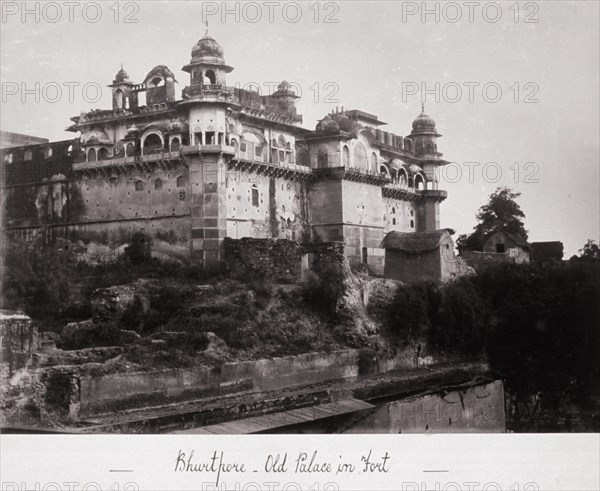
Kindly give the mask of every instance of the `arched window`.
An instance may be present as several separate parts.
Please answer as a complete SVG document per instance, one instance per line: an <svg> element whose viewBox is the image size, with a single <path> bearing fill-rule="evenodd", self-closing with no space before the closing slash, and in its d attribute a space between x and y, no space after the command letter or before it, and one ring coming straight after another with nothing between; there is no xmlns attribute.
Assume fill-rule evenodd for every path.
<svg viewBox="0 0 600 491"><path fill-rule="evenodd" d="M143 147L143 151L144 155L161 152L163 145L161 137L157 133L148 134L144 140Z"/></svg>
<svg viewBox="0 0 600 491"><path fill-rule="evenodd" d="M116 108L119 109L123 108L123 91L119 89L115 91L114 99Z"/></svg>
<svg viewBox="0 0 600 491"><path fill-rule="evenodd" d="M392 225L396 225L396 218L393 218L392 221Z"/></svg>
<svg viewBox="0 0 600 491"><path fill-rule="evenodd" d="M8 163L13 163L13 155L14 154L10 153L9 154L5 156L5 161Z"/></svg>
<svg viewBox="0 0 600 491"><path fill-rule="evenodd" d="M96 154L96 150L93 148L88 151L88 162L93 162L97 160Z"/></svg>
<svg viewBox="0 0 600 491"><path fill-rule="evenodd" d="M141 181L136 181L135 186L135 190L138 191L143 191L144 189L143 182Z"/></svg>
<svg viewBox="0 0 600 491"><path fill-rule="evenodd" d="M415 178L415 188L418 190L423 190L424 188L424 181L422 176L421 175L417 175Z"/></svg>
<svg viewBox="0 0 600 491"><path fill-rule="evenodd" d="M328 152L327 147L323 146L318 148L317 160L318 168L327 168L329 164L328 161Z"/></svg>
<svg viewBox="0 0 600 491"><path fill-rule="evenodd" d="M216 76L214 71L212 70L208 70L205 72L204 79L204 83L213 85L216 84Z"/></svg>
<svg viewBox="0 0 600 491"><path fill-rule="evenodd" d="M415 224L414 225L414 220L410 220L410 227L413 228L414 228Z"/></svg>
<svg viewBox="0 0 600 491"><path fill-rule="evenodd" d="M163 183L161 179L159 178L157 178L154 183L154 186L155 190L161 190L163 186Z"/></svg>
<svg viewBox="0 0 600 491"><path fill-rule="evenodd" d="M109 158L109 153L107 149L105 148L100 148L97 155L98 155L98 160L105 160Z"/></svg>
<svg viewBox="0 0 600 491"><path fill-rule="evenodd" d="M148 85L151 88L159 87L164 85L164 81L163 78L159 77L156 77L150 81Z"/></svg>
<svg viewBox="0 0 600 491"><path fill-rule="evenodd" d="M173 138L171 141L171 151L174 152L179 151L180 149L180 142L179 138Z"/></svg>
<svg viewBox="0 0 600 491"><path fill-rule="evenodd" d="M400 184L405 185L407 185L408 182L407 175L406 171L403 169L399 169L398 174Z"/></svg>
<svg viewBox="0 0 600 491"><path fill-rule="evenodd" d="M349 149L347 145L344 145L342 149L342 164L343 166L348 167L350 162L350 154Z"/></svg>
<svg viewBox="0 0 600 491"><path fill-rule="evenodd" d="M24 154L24 160L27 161L31 161L32 159L32 151L30 150L26 150Z"/></svg>
<svg viewBox="0 0 600 491"><path fill-rule="evenodd" d="M73 145L69 145L67 148L66 152L67 156L72 156L73 154Z"/></svg>
<svg viewBox="0 0 600 491"><path fill-rule="evenodd" d="M178 176L176 180L176 187L180 188L185 186L185 180L183 176Z"/></svg>
<svg viewBox="0 0 600 491"><path fill-rule="evenodd" d="M128 143L126 147L126 156L128 157L135 156L135 145L132 143Z"/></svg>
<svg viewBox="0 0 600 491"><path fill-rule="evenodd" d="M130 107L130 99L129 97L125 97L124 102L124 107L125 109L129 109Z"/></svg>
<svg viewBox="0 0 600 491"><path fill-rule="evenodd" d="M386 165L381 164L379 170L380 173L385 175L389 175L388 169L387 169Z"/></svg>
<svg viewBox="0 0 600 491"><path fill-rule="evenodd" d="M258 189L256 185L253 185L251 189L251 200L252 206L257 207L259 206L259 193Z"/></svg>
<svg viewBox="0 0 600 491"><path fill-rule="evenodd" d="M367 170L368 168L367 153L365 147L361 142L357 142L357 143L354 149L354 166L360 169Z"/></svg>
<svg viewBox="0 0 600 491"><path fill-rule="evenodd" d="M371 164L369 170L373 172L376 172L377 170L377 155L374 151L371 156Z"/></svg>

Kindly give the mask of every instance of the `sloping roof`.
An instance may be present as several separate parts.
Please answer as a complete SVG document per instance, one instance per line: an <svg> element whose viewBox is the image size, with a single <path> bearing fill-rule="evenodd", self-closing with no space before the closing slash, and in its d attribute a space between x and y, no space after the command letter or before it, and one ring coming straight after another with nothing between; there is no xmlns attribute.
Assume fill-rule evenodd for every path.
<svg viewBox="0 0 600 491"><path fill-rule="evenodd" d="M381 245L384 249L397 250L409 253L416 253L432 251L438 249L442 238L446 235L453 235L454 229L445 228L433 231L408 233L393 231L388 233L384 238Z"/></svg>
<svg viewBox="0 0 600 491"><path fill-rule="evenodd" d="M503 230L499 229L495 229L486 234L482 242L482 246L492 236L497 233L501 233L510 240L516 245L524 249L530 250L531 246L523 237L515 234L509 233Z"/></svg>

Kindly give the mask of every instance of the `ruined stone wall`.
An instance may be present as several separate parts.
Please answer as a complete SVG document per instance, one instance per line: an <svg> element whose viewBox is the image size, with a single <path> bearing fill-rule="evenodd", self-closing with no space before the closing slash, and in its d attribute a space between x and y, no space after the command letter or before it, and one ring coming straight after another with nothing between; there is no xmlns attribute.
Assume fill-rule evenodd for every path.
<svg viewBox="0 0 600 491"><path fill-rule="evenodd" d="M341 265L345 262L344 249L344 243L340 242L314 243L301 244L297 242L285 239L264 239L244 238L239 240L228 238L224 242L224 263L228 271L243 278L266 278L272 281L285 282L295 282L300 280L304 271L309 268L318 271L329 264Z"/></svg>
<svg viewBox="0 0 600 491"><path fill-rule="evenodd" d="M223 245L224 249L224 265L232 274L244 278L254 278L258 279L267 278L273 281L290 282L298 281L301 276L301 264L303 252L302 246L297 242L285 239L266 239L244 238L239 240L226 238Z"/></svg>
<svg viewBox="0 0 600 491"><path fill-rule="evenodd" d="M314 243L304 244L303 248L307 255L308 265L314 271L318 272L329 265L343 265L346 260L344 253L345 249L345 244L342 242L316 242Z"/></svg>
<svg viewBox="0 0 600 491"><path fill-rule="evenodd" d="M31 319L27 316L18 312L0 311L0 340L2 372L2 382L5 382L5 377L12 377L17 371L26 367L31 363L32 355L39 345L39 337L37 329L32 324Z"/></svg>

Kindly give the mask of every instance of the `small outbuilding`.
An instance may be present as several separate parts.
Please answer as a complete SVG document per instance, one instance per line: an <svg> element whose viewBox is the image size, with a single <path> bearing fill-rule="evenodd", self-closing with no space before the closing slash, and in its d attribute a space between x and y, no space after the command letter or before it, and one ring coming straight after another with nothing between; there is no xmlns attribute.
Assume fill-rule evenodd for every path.
<svg viewBox="0 0 600 491"><path fill-rule="evenodd" d="M384 278L406 282L413 282L422 280L445 281L466 273L469 269L462 259L455 256L453 238L454 230L447 228L432 231L407 233L393 231L388 233L383 239L382 246L385 250Z"/></svg>
<svg viewBox="0 0 600 491"><path fill-rule="evenodd" d="M482 242L482 252L487 253L491 253L506 254L510 262L519 263L529 262L531 247L525 238L518 235L509 233L502 230L494 230L486 235Z"/></svg>

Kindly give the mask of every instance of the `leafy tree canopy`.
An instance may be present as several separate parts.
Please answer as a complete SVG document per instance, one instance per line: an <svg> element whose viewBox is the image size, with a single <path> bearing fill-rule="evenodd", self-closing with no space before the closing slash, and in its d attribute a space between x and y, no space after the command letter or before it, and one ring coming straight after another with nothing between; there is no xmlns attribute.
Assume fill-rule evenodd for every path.
<svg viewBox="0 0 600 491"><path fill-rule="evenodd" d="M511 189L507 187L499 187L490 196L489 201L479 209L476 217L479 222L474 228L474 231L469 235L464 234L460 236L457 241L457 246L459 251L468 250L479 250L484 237L493 230L501 230L508 233L522 237L526 240L528 236L527 230L525 230L523 221L525 215L515 200L522 194L516 193Z"/></svg>
<svg viewBox="0 0 600 491"><path fill-rule="evenodd" d="M600 261L600 246L594 241L588 238L588 240L582 249L579 250L579 256L573 255L570 260L598 261Z"/></svg>

